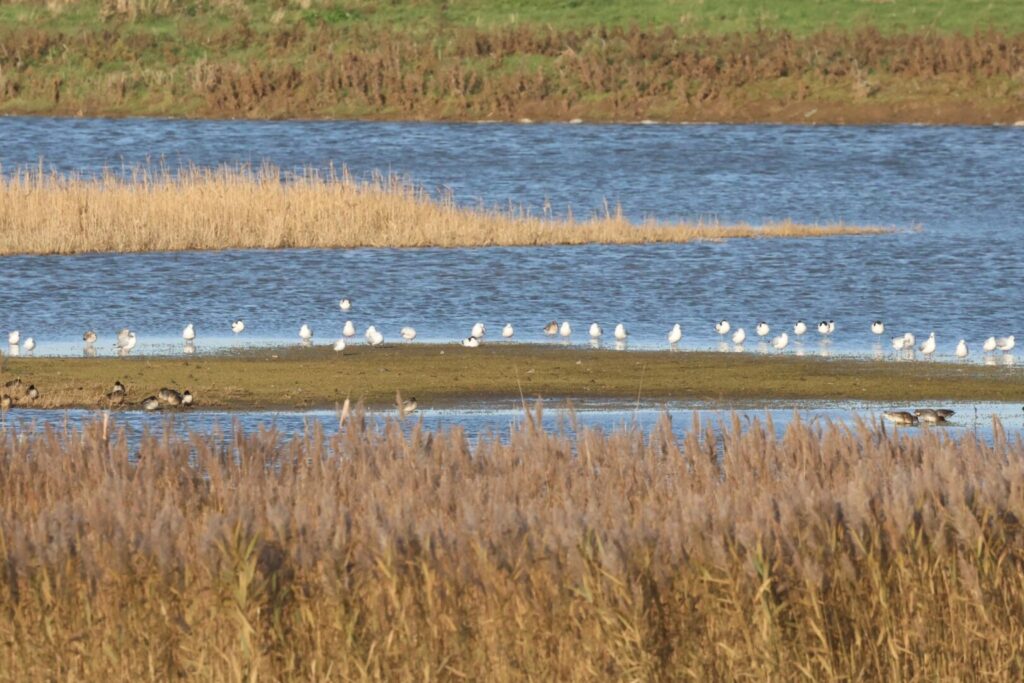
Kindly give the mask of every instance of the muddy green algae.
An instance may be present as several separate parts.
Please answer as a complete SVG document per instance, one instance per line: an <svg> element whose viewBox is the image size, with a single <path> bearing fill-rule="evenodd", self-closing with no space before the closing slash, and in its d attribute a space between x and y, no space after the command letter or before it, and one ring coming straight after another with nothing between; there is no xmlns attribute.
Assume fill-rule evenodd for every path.
<svg viewBox="0 0 1024 683"><path fill-rule="evenodd" d="M103 395L117 379L127 385L129 406L165 387L191 390L202 407L244 410L333 407L347 399L373 405L392 404L398 391L405 397L415 396L422 405L447 406L482 401L526 398L591 400L622 399L652 401L821 400L904 401L931 399L994 401L1024 401L1024 369L924 361L903 362L738 353L598 350L586 348L499 344L469 350L455 345L407 344L381 348L351 347L339 355L328 347L263 349L221 355L176 357L80 358L4 358L0 383L18 378L39 388L40 398L31 404L23 399L15 405L52 408L103 407Z"/></svg>

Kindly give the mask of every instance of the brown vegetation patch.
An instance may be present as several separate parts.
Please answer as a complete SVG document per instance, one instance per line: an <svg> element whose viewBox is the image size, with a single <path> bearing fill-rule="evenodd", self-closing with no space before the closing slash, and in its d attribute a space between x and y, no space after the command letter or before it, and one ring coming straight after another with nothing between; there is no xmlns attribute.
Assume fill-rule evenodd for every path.
<svg viewBox="0 0 1024 683"><path fill-rule="evenodd" d="M651 432L582 430L577 436L541 432L530 419L504 443L489 437L472 445L458 429L445 433L370 426L356 413L334 437L315 430L291 440L276 432L143 440L137 448L102 422L78 432L0 433L0 637L3 680L322 680L848 680L894 680L910 675L929 680L1020 679L1024 628L1023 444L1008 440L998 422L991 445L968 434L958 444L933 429L907 434L872 425L814 427L796 420L777 438L772 424L679 429L666 418Z"/></svg>
<svg viewBox="0 0 1024 683"><path fill-rule="evenodd" d="M185 169L177 173L136 169L130 178L111 174L95 179L24 170L0 176L0 254L163 251L236 248L465 247L606 243L633 244L752 237L796 237L883 232L882 228L778 222L762 226L695 223L632 223L618 211L587 219L552 219L518 210L459 207L451 196L433 200L422 189L400 179L379 177L366 181L355 180L346 172L284 174L273 166L258 168Z"/></svg>
<svg viewBox="0 0 1024 683"><path fill-rule="evenodd" d="M691 34L677 28L600 27L576 29L524 25L495 28L449 26L429 35L370 25L293 24L268 27L258 35L261 49L256 55L246 48L256 35L243 17L219 32L181 21L175 35L107 28L67 33L22 26L0 28L0 111L100 114L159 114L224 117L376 117L418 119L492 119L685 120L847 122L883 120L966 123L1010 123L1024 117L1024 36L987 31L974 34L883 33L869 27L856 31L827 31L801 38L781 30L719 35ZM188 57L181 42L201 46L203 57Z"/></svg>

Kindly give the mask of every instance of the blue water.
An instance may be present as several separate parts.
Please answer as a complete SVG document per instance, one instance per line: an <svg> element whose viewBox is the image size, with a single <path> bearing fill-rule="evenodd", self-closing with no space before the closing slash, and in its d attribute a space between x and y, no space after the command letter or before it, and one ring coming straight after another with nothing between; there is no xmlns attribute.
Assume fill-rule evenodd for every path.
<svg viewBox="0 0 1024 683"><path fill-rule="evenodd" d="M646 434L667 414L674 433L681 437L692 428L694 421L716 429L729 424L735 414L744 426L757 419L763 423L770 418L779 435L797 415L806 423L855 425L858 420L891 430L898 429L882 420L881 412L894 409L911 410L916 407L947 407L957 411L949 425L899 428L911 434L926 429L938 429L954 439L970 433L990 441L993 436L993 418L998 418L1010 438L1024 438L1024 415L1019 404L995 403L953 403L910 405L855 402L766 401L723 404L696 402L676 402L634 405L620 402L584 403L572 407L560 402L548 402L540 414L539 426L550 432L572 434L582 429L637 429ZM123 428L127 438L135 444L145 432L156 435L220 434L227 440L236 427L245 432L273 429L286 436L305 434L319 428L329 436L339 431L339 413L333 410L236 412L197 409L170 413L146 413L139 411L121 411L111 414L111 434ZM406 432L420 423L426 430L437 432L458 428L471 440L484 436L505 439L528 420L522 406L514 400L455 408L434 408L427 406L402 421ZM28 432L47 426L60 430L76 430L103 417L97 410L14 410L6 414L8 428ZM367 416L378 425L396 417L396 410L373 410ZM536 405L530 404L529 409L536 418Z"/></svg>
<svg viewBox="0 0 1024 683"><path fill-rule="evenodd" d="M344 320L377 325L391 342L404 324L417 327L420 341L456 342L477 319L486 323L491 340L506 321L516 325L518 341L546 341L539 329L549 320L570 320L576 329L570 343L585 344L588 323L627 324L631 348L665 346L665 334L675 321L685 328L681 348L719 349L712 323L724 317L749 332L745 352L775 352L750 338L759 319L771 323L773 336L803 317L813 325L806 342L789 346L785 353L866 355L893 358L888 337L906 331L938 334L939 357L950 358L957 338L967 338L975 362L1013 365L1014 355L980 354L983 339L1024 331L1018 284L1024 277L1024 130L998 127L821 127L689 125L548 125L48 119L0 117L0 160L6 170L40 161L62 171L90 173L147 162L208 165L269 160L284 167L347 165L359 176L377 169L404 175L432 190L450 189L465 204L521 204L559 214L571 206L577 217L619 202L630 217L763 222L780 218L921 227L884 236L791 240L754 240L678 245L560 247L463 250L315 250L0 258L0 330L17 329L39 342L35 354L79 354L84 329L100 333L99 353L111 353L114 331L128 325L139 332L138 353L181 353L180 330L190 320L198 326L198 352L296 341L299 324L310 323L320 344L334 341ZM831 343L820 343L813 322L833 318L838 328ZM867 328L876 317L885 320L889 331L878 340ZM247 331L236 339L227 326L237 317L245 318ZM348 316L336 308L342 295L356 302Z"/></svg>

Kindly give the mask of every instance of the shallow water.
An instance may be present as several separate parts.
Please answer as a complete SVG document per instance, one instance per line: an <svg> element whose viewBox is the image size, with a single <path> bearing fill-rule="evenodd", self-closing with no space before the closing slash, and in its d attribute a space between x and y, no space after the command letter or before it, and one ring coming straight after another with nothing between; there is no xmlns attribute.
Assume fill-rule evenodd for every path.
<svg viewBox="0 0 1024 683"><path fill-rule="evenodd" d="M163 157L169 165L271 160L285 167L347 163L358 175L380 168L407 175L430 188L450 187L462 202L549 204L557 214L571 204L577 216L600 208L605 197L635 217L764 221L781 218L924 227L922 232L830 239L754 240L682 245L560 247L468 250L312 250L0 258L0 330L18 329L40 342L35 354L80 354L82 330L97 329L99 353L111 353L114 330L129 325L141 335L136 353L180 353L180 329L190 320L199 328L198 352L295 340L299 324L309 322L321 344L338 336L347 316L362 329L373 322L393 341L402 325L414 325L423 341L453 341L466 335L475 320L487 322L489 338L508 320L518 328L517 341L545 341L540 329L550 318L574 322L574 343L586 343L585 328L592 320L627 323L631 347L661 347L671 323L683 323L683 348L718 349L713 322L726 317L749 332L763 318L778 332L805 317L813 325L808 340L785 353L877 355L890 358L889 333L937 331L940 357L950 358L957 338L966 337L978 363L982 339L1024 330L1017 286L1024 274L1024 129L967 127L609 126L312 122L230 122L0 118L0 160L7 169L43 158L58 169L89 172ZM838 322L834 341L820 344L812 322L825 318ZM872 319L885 319L890 330L878 341L867 329ZM236 339L227 327L236 316L246 319L247 331ZM348 316L341 315L336 302L344 294L357 304ZM746 352L771 351L748 337ZM984 360L1012 364L1015 357L996 354Z"/></svg>
<svg viewBox="0 0 1024 683"><path fill-rule="evenodd" d="M760 401L726 405L697 402L630 405L619 402L590 402L570 407L565 404L548 403L541 414L540 424L545 430L570 434L581 428L599 428L606 431L622 428L635 428L647 433L666 414L671 420L673 432L680 436L691 429L695 417L704 425L718 426L731 420L734 413L746 426L754 420L766 421L769 417L780 435L797 415L804 421L855 425L858 419L870 423L882 424L881 411L896 409L912 410L915 406L856 402L788 402ZM189 433L229 435L236 424L245 432L274 428L286 436L302 435L319 426L328 435L337 433L339 426L338 412L331 410L295 411L210 411L198 409L167 414L123 411L112 414L114 428L123 427L130 441L135 442L146 432L157 435L171 432L182 436ZM451 409L423 409L402 421L407 431L420 422L426 430L437 432L458 427L471 439L487 435L505 439L513 429L528 421L521 405L513 400ZM1024 438L1024 415L1019 404L997 403L942 403L941 407L953 408L956 412L949 425L899 428L912 433L922 429L940 429L948 436L957 437L972 433L987 441L993 438L993 417L999 419L1010 438ZM17 410L7 414L8 427L30 432L47 425L58 429L76 429L101 417L101 412L93 410ZM368 417L379 424L396 417L396 411L368 411ZM885 423L887 430L895 429L891 424Z"/></svg>

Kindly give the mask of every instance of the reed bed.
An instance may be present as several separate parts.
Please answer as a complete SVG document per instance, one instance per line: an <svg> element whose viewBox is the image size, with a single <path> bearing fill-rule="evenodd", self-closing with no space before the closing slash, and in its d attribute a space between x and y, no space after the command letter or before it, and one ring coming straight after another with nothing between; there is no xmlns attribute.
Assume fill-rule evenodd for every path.
<svg viewBox="0 0 1024 683"><path fill-rule="evenodd" d="M877 232L883 229L842 225L807 225L784 221L761 226L700 223L632 223L617 209L606 209L604 215L583 219L537 216L522 208L460 207L450 194L434 199L422 188L400 178L377 175L362 181L343 170L284 172L272 165L257 167L188 168L177 170L138 168L92 177L22 169L0 177L0 254L169 251L232 248L467 247L589 244L634 244L750 237L798 237Z"/></svg>
<svg viewBox="0 0 1024 683"><path fill-rule="evenodd" d="M726 419L719 430L697 422L678 430L665 418L647 437L634 430L544 432L535 427L536 414L504 439L483 437L472 444L459 429L437 434L395 422L375 427L356 412L333 436L317 431L289 438L273 431L143 439L136 447L102 421L78 431L0 432L0 679L7 680L271 680L1019 680L1024 670L1024 443L1008 439L998 422L991 444L968 435L956 442L931 429L909 435L862 422L850 427L795 421L778 437L773 424Z"/></svg>

